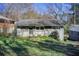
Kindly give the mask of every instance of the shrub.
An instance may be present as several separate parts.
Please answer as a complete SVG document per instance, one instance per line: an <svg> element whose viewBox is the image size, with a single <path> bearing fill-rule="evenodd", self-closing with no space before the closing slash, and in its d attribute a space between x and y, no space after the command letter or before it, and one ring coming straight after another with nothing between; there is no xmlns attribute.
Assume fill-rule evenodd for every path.
<svg viewBox="0 0 79 59"><path fill-rule="evenodd" d="M55 39L58 39L58 33L59 32L55 31L53 32L48 36L53 38Z"/></svg>

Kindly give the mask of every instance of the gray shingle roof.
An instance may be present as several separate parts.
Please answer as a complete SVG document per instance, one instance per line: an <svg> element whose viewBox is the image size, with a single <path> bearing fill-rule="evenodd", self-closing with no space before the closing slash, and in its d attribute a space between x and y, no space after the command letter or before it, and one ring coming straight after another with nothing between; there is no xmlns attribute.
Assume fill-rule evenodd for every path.
<svg viewBox="0 0 79 59"><path fill-rule="evenodd" d="M48 20L44 19L45 20L41 19L24 19L26 20L22 20L16 21L16 25L19 26L63 26L62 22L60 21L62 20L58 20L46 19Z"/></svg>

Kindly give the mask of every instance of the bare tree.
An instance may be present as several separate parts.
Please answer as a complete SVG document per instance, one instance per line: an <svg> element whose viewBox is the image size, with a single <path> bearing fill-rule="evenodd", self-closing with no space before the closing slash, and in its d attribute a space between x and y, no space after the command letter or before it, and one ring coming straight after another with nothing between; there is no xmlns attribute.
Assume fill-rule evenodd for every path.
<svg viewBox="0 0 79 59"><path fill-rule="evenodd" d="M63 11L62 4L59 4L55 3L53 4L47 4L48 12L48 14L52 16L56 19L59 20L57 19L63 20L64 15L65 17L65 12Z"/></svg>
<svg viewBox="0 0 79 59"><path fill-rule="evenodd" d="M9 3L4 5L6 6L4 7L6 7L4 11L4 15L9 18L12 18L13 20L17 20L21 18L23 12L24 14L25 10L26 12L28 8L31 7L32 4L26 3L28 4L22 3L23 4L15 3L10 3L12 4Z"/></svg>
<svg viewBox="0 0 79 59"><path fill-rule="evenodd" d="M38 11L35 11L33 7L29 7L27 11L23 14L22 18L25 19L39 19L41 15L36 12Z"/></svg>

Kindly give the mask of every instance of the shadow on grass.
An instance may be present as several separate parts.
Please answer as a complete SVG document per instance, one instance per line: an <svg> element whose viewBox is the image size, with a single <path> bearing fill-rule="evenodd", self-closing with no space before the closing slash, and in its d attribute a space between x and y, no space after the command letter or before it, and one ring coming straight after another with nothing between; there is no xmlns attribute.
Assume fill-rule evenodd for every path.
<svg viewBox="0 0 79 59"><path fill-rule="evenodd" d="M12 43L13 44L17 45L16 46L12 46L10 45L11 43L7 43L4 41L4 45L1 45L0 48L0 56L12 55L23 56L30 56L30 52L28 51L27 46L32 48L33 47L40 49L41 51L45 51L46 49L46 51L50 50L50 51L54 51L58 52L63 53L70 56L79 56L79 50L77 48L70 44L65 44L67 45L63 44L59 43L61 42L57 42L50 40L45 40L40 42L36 41L34 41L30 40L32 41L26 40L27 41L23 43L25 44L20 44L22 43L16 42ZM10 51L11 51L11 52L10 53ZM53 52L51 52L51 53L52 53ZM13 53L15 54L12 54ZM39 53L38 52L38 54L39 54Z"/></svg>
<svg viewBox="0 0 79 59"><path fill-rule="evenodd" d="M74 45L68 44L66 45L58 43L59 42L55 42L48 40L47 40L43 42L38 42L41 47L42 49L42 47L48 49L50 49L52 52L52 50L58 52L63 53L70 56L79 56L79 50L74 47L72 46Z"/></svg>
<svg viewBox="0 0 79 59"><path fill-rule="evenodd" d="M12 50L16 53L17 56L28 56L29 54L27 48L26 48L20 44L18 43L16 43L17 47L13 47L9 45L8 45L11 49Z"/></svg>
<svg viewBox="0 0 79 59"><path fill-rule="evenodd" d="M0 56L12 55L15 56L13 55L22 56L29 56L29 52L28 54L27 48L26 48L17 42L15 47L14 47L9 44L5 43L5 45L0 46Z"/></svg>

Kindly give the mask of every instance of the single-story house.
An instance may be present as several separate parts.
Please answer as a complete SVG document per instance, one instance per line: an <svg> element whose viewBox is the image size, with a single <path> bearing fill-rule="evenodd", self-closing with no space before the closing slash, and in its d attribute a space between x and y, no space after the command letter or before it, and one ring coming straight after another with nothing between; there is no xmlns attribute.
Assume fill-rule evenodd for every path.
<svg viewBox="0 0 79 59"><path fill-rule="evenodd" d="M50 35L54 32L57 32L58 34L58 39L59 39L63 40L64 38L64 30L61 20L57 20L47 19L26 19L24 20L20 20L16 21L17 35L18 36L24 37L33 36L38 36L38 35L42 36L46 36Z"/></svg>
<svg viewBox="0 0 79 59"><path fill-rule="evenodd" d="M14 21L10 19L9 19L6 17L0 15L0 33L6 32L7 33L12 33L12 32L14 29Z"/></svg>
<svg viewBox="0 0 79 59"><path fill-rule="evenodd" d="M72 25L71 27L70 25L69 34L69 39L74 40L79 40L79 25Z"/></svg>

